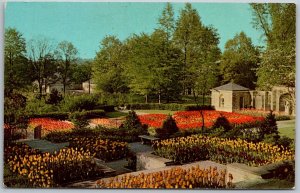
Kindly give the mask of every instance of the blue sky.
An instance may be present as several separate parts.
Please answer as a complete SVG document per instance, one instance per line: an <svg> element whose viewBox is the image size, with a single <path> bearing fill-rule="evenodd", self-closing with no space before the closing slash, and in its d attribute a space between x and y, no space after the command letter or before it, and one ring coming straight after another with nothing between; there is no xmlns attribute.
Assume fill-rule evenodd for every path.
<svg viewBox="0 0 300 193"><path fill-rule="evenodd" d="M15 27L28 40L39 36L43 36L58 42L65 40L72 42L79 51L79 57L84 58L94 58L99 48L101 40L108 35L116 35L119 39L123 40L135 33L138 34L142 32L151 33L158 26L157 21L165 6L165 3L151 3L147 2L141 3L105 3L101 2L95 3L82 3L78 2L74 3L50 2L45 3L41 2L11 2L6 4L4 25L7 27ZM220 42L219 46L223 51L226 41L232 38L239 32L244 31L252 40L254 45L263 45L261 38L261 33L253 28L251 23L252 19L252 13L249 5L245 3L192 3L192 6L197 9L202 21L205 25L213 25L217 30L220 36ZM175 13L175 17L178 18L180 10L184 7L184 3L172 3Z"/></svg>

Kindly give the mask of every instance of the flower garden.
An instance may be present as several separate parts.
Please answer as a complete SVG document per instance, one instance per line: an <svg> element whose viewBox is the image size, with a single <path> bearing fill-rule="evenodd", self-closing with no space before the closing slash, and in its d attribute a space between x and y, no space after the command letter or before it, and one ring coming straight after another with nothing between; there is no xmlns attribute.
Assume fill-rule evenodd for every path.
<svg viewBox="0 0 300 193"><path fill-rule="evenodd" d="M97 181L97 186L100 188L178 188L182 189L187 188L225 188L226 186L225 179L226 175L226 171L223 170L219 172L215 166L214 168L200 169L198 165L198 167L193 167L190 169L184 169L177 167L167 170L163 171L144 174L143 172L136 176L132 175L125 175L119 178L117 177L111 179L107 181L101 180ZM229 174L229 177L232 181L232 175ZM228 186L230 186L230 182L229 180Z"/></svg>
<svg viewBox="0 0 300 193"><path fill-rule="evenodd" d="M153 145L154 150L156 155L170 159L177 163L188 163L196 161L205 160L209 160L218 162L224 164L237 162L246 164L250 166L259 166L282 161L287 160L294 160L294 152L293 152L282 147L274 146L269 144L263 143L253 143L240 139L236 140L232 140L224 138L213 137L209 137L198 135L193 135L193 136L169 139L156 142Z"/></svg>
<svg viewBox="0 0 300 193"><path fill-rule="evenodd" d="M68 146L52 154L41 152L21 143L12 143L5 147L5 164L13 174L24 178L28 187L38 187L42 188L55 187L61 187L76 181L83 181L89 179L98 179L106 176L96 163L97 158L105 163L122 159L131 159L132 153L129 147L129 142L137 142L139 135L149 135L149 128L161 129L169 116L165 114L146 114L137 116L134 112L130 112L126 118L118 119L110 119L103 117L85 119L90 123L96 125L92 128L76 128L75 124L69 121L52 118L29 118L28 131L40 125L43 132L43 138L54 143L68 142ZM201 128L203 115L205 128L211 130L219 117L225 117L233 128L249 128L256 127L265 122L265 118L260 116L254 116L210 110L203 110L201 115L200 111L177 111L171 117L178 128L177 134L183 138L170 135L165 139L156 141L151 145L155 155L172 160L176 164L185 164L205 160L209 160L223 164L234 163L242 163L252 166L260 166L294 159L294 151L286 147L262 142L253 142L237 138L233 139L208 135L202 135L190 133L186 136L183 132ZM224 188L231 186L225 182L226 171L219 171L215 168L201 169L196 167L185 169L175 167L169 170L137 175L125 175L120 178L115 177L109 180L97 180L97 187L102 188ZM10 127L5 125L6 129Z"/></svg>
<svg viewBox="0 0 300 193"><path fill-rule="evenodd" d="M225 116L232 125L255 124L263 121L265 119L262 117L257 117L235 113L224 112L211 110L205 110L203 111L204 121L204 125L207 129L208 128L212 127L217 118L221 116ZM200 111L179 111L175 113L174 112L173 118L174 118L179 129L183 130L199 128L202 126L202 117ZM161 127L164 120L166 119L167 115L161 114L149 114L145 115L140 115L139 117L141 121L141 123L146 124L151 127L155 127L156 128Z"/></svg>

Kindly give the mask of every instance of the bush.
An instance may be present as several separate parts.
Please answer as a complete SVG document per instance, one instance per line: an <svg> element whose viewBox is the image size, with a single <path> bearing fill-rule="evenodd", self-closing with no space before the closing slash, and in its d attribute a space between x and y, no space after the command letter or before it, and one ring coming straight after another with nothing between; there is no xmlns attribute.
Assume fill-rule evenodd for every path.
<svg viewBox="0 0 300 193"><path fill-rule="evenodd" d="M77 111L72 113L69 116L69 120L73 122L75 127L75 129L83 129L87 127L89 123L86 116L86 112L84 111L81 112Z"/></svg>
<svg viewBox="0 0 300 193"><path fill-rule="evenodd" d="M221 116L217 118L213 126L212 125L212 129L223 128L225 133L226 132L227 132L232 129L232 126L231 126L229 121L228 120L225 116Z"/></svg>
<svg viewBox="0 0 300 193"><path fill-rule="evenodd" d="M284 146L282 147L290 149L293 147L294 141L294 140L288 137L284 136L280 137L276 142L276 145L280 146Z"/></svg>
<svg viewBox="0 0 300 193"><path fill-rule="evenodd" d="M265 137L265 135L273 135L273 133L275 138L279 138L278 134L278 129L276 121L275 116L271 110L269 114L268 113L264 121L261 125L260 127L260 131L261 139L264 139Z"/></svg>
<svg viewBox="0 0 300 193"><path fill-rule="evenodd" d="M47 104L51 104L55 105L59 104L62 100L63 98L61 94L62 93L59 93L57 89L52 89L50 94L47 100L46 101Z"/></svg>
<svg viewBox="0 0 300 193"><path fill-rule="evenodd" d="M69 115L69 113L67 112L48 112L48 113L32 114L29 115L30 118L51 118L55 119L64 120L68 119Z"/></svg>
<svg viewBox="0 0 300 193"><path fill-rule="evenodd" d="M83 95L81 96L71 96L64 98L64 103L62 108L66 111L68 112L72 112L86 110L90 110L97 109L98 105L99 107L98 99L93 95Z"/></svg>
<svg viewBox="0 0 300 193"><path fill-rule="evenodd" d="M171 115L169 115L165 121L163 123L162 128L158 128L156 129L157 137L162 138L168 138L172 135L179 131L179 128L177 126L175 121Z"/></svg>

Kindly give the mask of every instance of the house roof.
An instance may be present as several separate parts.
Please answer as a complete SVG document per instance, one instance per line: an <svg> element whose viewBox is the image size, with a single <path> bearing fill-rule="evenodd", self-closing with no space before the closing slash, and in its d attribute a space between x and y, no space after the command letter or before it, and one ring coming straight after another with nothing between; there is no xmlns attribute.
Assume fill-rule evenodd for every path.
<svg viewBox="0 0 300 193"><path fill-rule="evenodd" d="M212 89L215 90L220 90L235 91L247 91L251 90L247 88L239 85L232 82L229 83Z"/></svg>

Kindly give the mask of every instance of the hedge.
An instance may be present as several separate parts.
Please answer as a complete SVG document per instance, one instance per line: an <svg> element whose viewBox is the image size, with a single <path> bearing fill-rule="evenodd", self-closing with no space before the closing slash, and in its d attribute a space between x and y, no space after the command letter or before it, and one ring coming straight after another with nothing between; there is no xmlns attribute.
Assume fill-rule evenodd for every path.
<svg viewBox="0 0 300 193"><path fill-rule="evenodd" d="M200 106L188 104L183 104L171 103L167 104L151 103L139 103L135 104L130 104L126 105L126 108L129 109L133 110L146 109L166 110L177 111L187 111L204 110L214 110L214 107L213 107L209 105L204 105Z"/></svg>
<svg viewBox="0 0 300 193"><path fill-rule="evenodd" d="M45 118L43 117L58 119L63 120L67 120L69 117L70 112L48 112L50 113L33 114L29 115L30 118ZM87 119L101 117L105 115L105 110L101 109L97 109L95 110L83 111ZM106 107L109 111L110 106L105 106L105 109Z"/></svg>

